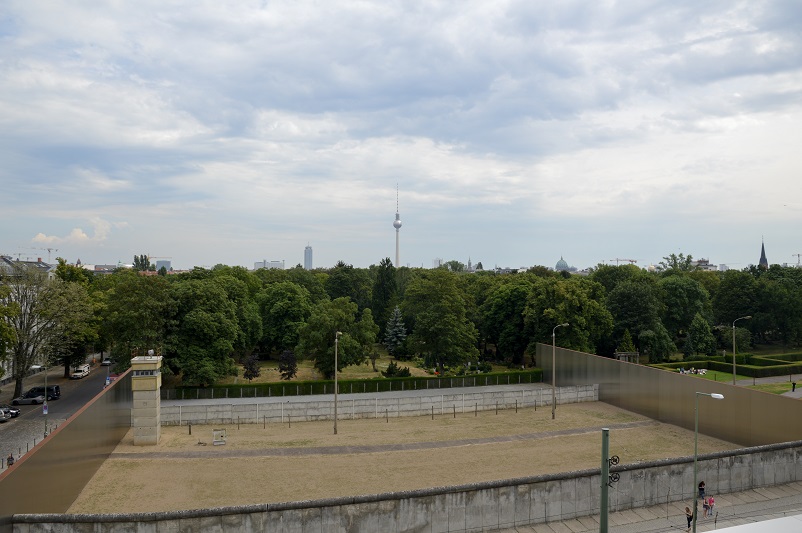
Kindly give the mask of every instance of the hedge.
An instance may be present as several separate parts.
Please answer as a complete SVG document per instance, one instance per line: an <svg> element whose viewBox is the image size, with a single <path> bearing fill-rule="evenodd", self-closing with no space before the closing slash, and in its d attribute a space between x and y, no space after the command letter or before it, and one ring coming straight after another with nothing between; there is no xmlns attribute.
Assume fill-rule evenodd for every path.
<svg viewBox="0 0 802 533"><path fill-rule="evenodd" d="M542 382L542 369L533 369L525 371L502 372L450 377L421 377L358 379L338 379L338 394L385 392L411 390L430 390L497 385L510 385ZM334 380L318 380L320 381L273 382L269 383L216 385L208 387L177 387L173 389L162 388L160 397L165 400L182 399L247 398L256 397L291 396L334 394Z"/></svg>

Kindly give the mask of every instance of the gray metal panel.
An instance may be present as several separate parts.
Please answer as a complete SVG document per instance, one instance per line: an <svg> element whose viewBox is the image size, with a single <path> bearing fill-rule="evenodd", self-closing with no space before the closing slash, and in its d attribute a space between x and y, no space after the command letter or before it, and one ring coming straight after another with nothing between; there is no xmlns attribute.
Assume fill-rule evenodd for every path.
<svg viewBox="0 0 802 533"><path fill-rule="evenodd" d="M12 514L27 513L65 513L95 473L130 429L132 399L130 369L106 388L19 461L0 476L0 530L6 529L8 520Z"/></svg>
<svg viewBox="0 0 802 533"><path fill-rule="evenodd" d="M599 400L638 413L656 420L693 430L696 392L724 394L724 400L719 401L708 397L699 396L699 429L701 433L746 446L753 446L802 440L802 401L781 396L695 377L556 347L557 386L599 384ZM552 345L539 344L537 348L537 360L544 372L544 382L551 382Z"/></svg>

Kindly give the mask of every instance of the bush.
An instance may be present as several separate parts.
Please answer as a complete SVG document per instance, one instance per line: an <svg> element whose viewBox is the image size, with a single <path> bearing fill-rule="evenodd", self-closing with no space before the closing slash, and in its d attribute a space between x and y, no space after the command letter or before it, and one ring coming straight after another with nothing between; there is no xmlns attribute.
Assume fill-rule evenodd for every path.
<svg viewBox="0 0 802 533"><path fill-rule="evenodd" d="M393 361L391 361L386 371L383 371L382 374L385 378L400 377L411 377L410 371L408 367L401 368Z"/></svg>

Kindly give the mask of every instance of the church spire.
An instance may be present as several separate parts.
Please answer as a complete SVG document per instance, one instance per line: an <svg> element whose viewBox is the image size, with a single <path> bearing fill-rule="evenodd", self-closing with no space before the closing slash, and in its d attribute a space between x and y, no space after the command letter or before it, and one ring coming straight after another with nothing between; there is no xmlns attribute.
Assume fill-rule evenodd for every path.
<svg viewBox="0 0 802 533"><path fill-rule="evenodd" d="M765 248L763 240L762 239L761 248L761 254L759 262L759 268L764 269L768 269L768 263L765 252Z"/></svg>

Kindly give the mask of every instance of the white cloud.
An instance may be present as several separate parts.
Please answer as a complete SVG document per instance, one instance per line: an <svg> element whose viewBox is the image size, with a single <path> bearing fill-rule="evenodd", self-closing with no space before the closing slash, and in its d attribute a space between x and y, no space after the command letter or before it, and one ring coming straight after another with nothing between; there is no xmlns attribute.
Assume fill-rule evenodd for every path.
<svg viewBox="0 0 802 533"><path fill-rule="evenodd" d="M60 246L65 256L94 250L107 263L157 249L178 264L250 263L268 253L288 259L312 239L320 264L340 259L364 266L391 253L396 183L400 186L405 254L413 264L431 264L431 258L470 253L486 263L554 262L562 252L577 267L600 261L608 248L643 248L643 255L671 252L678 245L740 249L763 234L774 235L792 253L802 193L792 180L802 169L796 131L802 105L802 13L791 4L748 2L563 2L547 4L520 1L412 2L391 3L284 1L268 2L51 2L47 7L19 0L7 3L0 62L0 179L11 201L0 215L10 242L25 242L39 228L33 242ZM93 229L74 228L75 220L89 220Z"/></svg>

